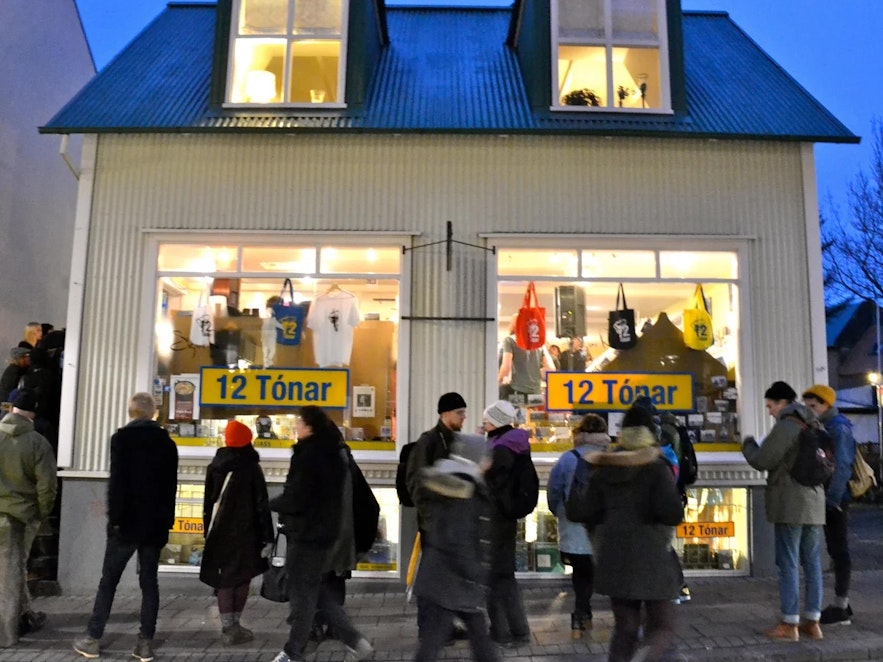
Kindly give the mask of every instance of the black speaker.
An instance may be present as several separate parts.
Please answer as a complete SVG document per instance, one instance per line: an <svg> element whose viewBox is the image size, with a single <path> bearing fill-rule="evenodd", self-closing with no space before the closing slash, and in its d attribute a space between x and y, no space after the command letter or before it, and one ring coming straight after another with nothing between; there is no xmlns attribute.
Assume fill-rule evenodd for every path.
<svg viewBox="0 0 883 662"><path fill-rule="evenodd" d="M585 305L584 289L576 286L560 286L555 288L556 337L586 336Z"/></svg>

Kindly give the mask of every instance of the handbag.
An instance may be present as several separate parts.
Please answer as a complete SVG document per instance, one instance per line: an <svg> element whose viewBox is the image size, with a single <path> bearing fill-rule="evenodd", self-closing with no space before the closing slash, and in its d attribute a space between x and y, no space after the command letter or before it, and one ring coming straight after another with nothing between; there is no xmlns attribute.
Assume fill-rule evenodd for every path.
<svg viewBox="0 0 883 662"><path fill-rule="evenodd" d="M856 447L853 465L852 475L848 483L849 490L852 497L858 499L869 490L878 484L872 468L865 460L860 450Z"/></svg>
<svg viewBox="0 0 883 662"><path fill-rule="evenodd" d="M691 308L684 310L683 316L684 330L684 341L687 347L696 350L705 350L713 344L713 335L712 320L706 306L703 288L700 283L696 288L693 295Z"/></svg>
<svg viewBox="0 0 883 662"><path fill-rule="evenodd" d="M200 295L191 317L190 342L193 346L200 347L204 347L209 346L215 342L215 336L214 319L207 292L200 293Z"/></svg>
<svg viewBox="0 0 883 662"><path fill-rule="evenodd" d="M279 538L285 534L279 527L277 530L271 554L269 560L269 567L263 574L260 595L266 599L276 602L284 603L289 601L287 571L285 563L285 556L278 556Z"/></svg>
<svg viewBox="0 0 883 662"><path fill-rule="evenodd" d="M637 345L637 339L634 310L627 307L626 296L621 282L618 287L615 310L608 312L608 345L615 349L629 349ZM620 297L622 302L620 309Z"/></svg>
<svg viewBox="0 0 883 662"><path fill-rule="evenodd" d="M277 344L286 345L299 345L301 341L303 323L305 315L304 309L293 301L294 293L291 278L285 278L280 295L283 300L272 307L273 315L277 322L276 337ZM288 303L283 299L287 288L288 290Z"/></svg>
<svg viewBox="0 0 883 662"><path fill-rule="evenodd" d="M527 287L522 306L518 311L515 324L515 340L518 347L525 350L533 350L543 347L546 335L545 324L545 308L539 306L534 284L532 280Z"/></svg>

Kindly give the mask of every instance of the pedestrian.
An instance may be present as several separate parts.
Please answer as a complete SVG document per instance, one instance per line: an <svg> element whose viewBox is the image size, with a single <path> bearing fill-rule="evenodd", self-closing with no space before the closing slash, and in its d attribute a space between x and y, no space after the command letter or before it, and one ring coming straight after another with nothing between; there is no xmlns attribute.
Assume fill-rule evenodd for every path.
<svg viewBox="0 0 883 662"><path fill-rule="evenodd" d="M556 370L554 363L545 346L531 350L525 350L518 346L515 337L515 332L517 315L513 315L510 321L509 333L501 343L499 367L497 378L498 386L498 395L499 399L522 404L530 404L530 396L540 396L542 389L542 378L547 372Z"/></svg>
<svg viewBox="0 0 883 662"><path fill-rule="evenodd" d="M12 402L11 411L0 420L0 556L4 561L0 565L0 647L15 646L21 634L40 629L46 621L45 613L32 611L26 579L28 554L40 524L48 518L52 510L57 492L55 456L48 441L34 430L33 420L36 407L36 397L31 391L21 390Z"/></svg>
<svg viewBox="0 0 883 662"><path fill-rule="evenodd" d="M43 328L41 323L35 322L28 322L25 327L23 336L23 340L19 342L18 347L31 350L35 348L42 337L43 333Z"/></svg>
<svg viewBox="0 0 883 662"><path fill-rule="evenodd" d="M364 660L374 652L371 644L352 624L342 606L332 599L322 599L322 577L329 571L346 570L341 566L354 563L355 554L353 523L353 483L349 465L349 454L338 427L318 406L304 406L299 411L295 422L297 438L282 494L270 501L271 510L277 511L286 536L286 563L290 604L288 640L273 662L303 662L316 611L321 603L324 619L347 648L346 661Z"/></svg>
<svg viewBox="0 0 883 662"><path fill-rule="evenodd" d="M423 551L431 543L432 511L428 508L430 496L425 488L422 478L422 470L435 464L438 460L448 458L455 441L455 433L461 431L467 415L467 403L459 393L449 392L440 396L437 406L438 420L434 427L422 433L409 455L406 473L406 482L408 493L417 511L418 530ZM427 611L424 607L424 600L418 595L416 600L417 612L418 636L422 637L426 624Z"/></svg>
<svg viewBox="0 0 883 662"><path fill-rule="evenodd" d="M10 350L10 355L5 369L0 377L0 402L9 402L12 391L18 388L30 366L30 356L31 350L20 347L15 347Z"/></svg>
<svg viewBox="0 0 883 662"><path fill-rule="evenodd" d="M820 624L834 624L849 625L854 612L848 600L851 576L851 560L848 539L848 529L850 493L848 483L852 475L853 465L857 448L850 421L836 407L836 391L827 385L815 384L802 394L804 402L816 415L833 440L835 467L833 474L825 489L825 522L824 531L827 550L833 564L835 597L833 603L821 610Z"/></svg>
<svg viewBox="0 0 883 662"><path fill-rule="evenodd" d="M414 662L434 662L448 639L456 617L464 624L474 659L480 662L497 662L499 654L489 635L483 610L487 587L491 545L486 524L490 506L487 492L481 478L481 471L489 465L486 459L481 465L460 456L439 459L432 466L421 469L421 479L424 492L424 506L431 515L433 526L414 583L414 592L421 599L426 620Z"/></svg>
<svg viewBox="0 0 883 662"><path fill-rule="evenodd" d="M547 485L547 500L549 509L558 519L558 540L561 560L572 568L571 580L574 593L574 610L571 614L571 631L573 639L580 639L586 630L592 629L591 597L594 583L594 568L591 545L586 528L581 522L573 522L567 517L566 506L577 469L584 461L589 452L606 450L610 443L605 420L596 414L586 414L573 434L573 449L562 454L551 470Z"/></svg>
<svg viewBox="0 0 883 662"><path fill-rule="evenodd" d="M623 662L635 659L664 660L671 654L675 639L675 613L672 600L679 588L679 567L671 552L671 542L674 528L683 519L683 503L673 475L657 443L651 413L634 405L623 417L621 433L616 445L609 450L592 452L586 456L592 468L586 497L587 519L595 565L595 591L610 597L614 620L608 658L609 662ZM638 651L643 607L646 612L643 643L647 650Z"/></svg>
<svg viewBox="0 0 883 662"><path fill-rule="evenodd" d="M796 482L790 474L790 467L796 455L798 439L801 429L816 422L816 416L810 409L795 401L798 395L785 381L775 381L764 394L767 410L776 421L761 445L750 435L743 442L742 452L749 464L756 469L767 472L765 499L766 520L774 525L775 555L778 572L781 618L780 623L764 633L771 639L798 642L801 633L814 640L823 639L822 631L819 625L822 597L821 543L825 521L825 491L822 486L810 487ZM801 566L804 574L805 597L803 620L799 608Z"/></svg>
<svg viewBox="0 0 883 662"><path fill-rule="evenodd" d="M219 448L207 469L204 494L203 520L206 537L200 568L200 581L216 589L224 645L235 645L254 640L253 632L240 624L240 618L247 601L251 579L268 569L268 559L273 546L274 532L265 479L260 466L260 456L252 444L252 432L248 427L234 419L227 423L224 433L225 447Z"/></svg>
<svg viewBox="0 0 883 662"><path fill-rule="evenodd" d="M161 551L168 542L169 532L174 523L177 485L178 455L176 446L165 429L155 422L156 406L152 395L144 391L133 394L128 403L129 422L113 434L110 441L110 470L107 493L107 537L101 577L85 636L74 641L73 648L82 656L90 659L99 657L101 640L111 611L117 586L131 557L137 553L141 602L139 635L132 656L143 662L148 662L154 658L153 643L159 606L158 568Z"/></svg>
<svg viewBox="0 0 883 662"><path fill-rule="evenodd" d="M484 476L491 499L491 534L492 550L490 588L488 599L488 613L490 621L490 634L494 641L505 646L530 643L530 629L524 608L522 596L515 577L515 557L518 517L513 517L509 502L514 489L513 482L519 476L515 468L516 459L520 456L530 462L530 439L528 431L515 427L521 413L512 403L499 399L483 411L483 426L487 436L492 463Z"/></svg>
<svg viewBox="0 0 883 662"><path fill-rule="evenodd" d="M573 335L570 339L569 348L562 353L559 362L561 371L576 372L585 372L589 358L584 348L582 336Z"/></svg>

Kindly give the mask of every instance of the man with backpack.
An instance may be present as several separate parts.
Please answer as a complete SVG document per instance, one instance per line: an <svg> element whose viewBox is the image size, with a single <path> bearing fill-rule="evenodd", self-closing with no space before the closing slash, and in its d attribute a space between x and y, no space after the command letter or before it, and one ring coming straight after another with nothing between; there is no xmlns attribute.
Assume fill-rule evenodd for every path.
<svg viewBox="0 0 883 662"><path fill-rule="evenodd" d="M821 543L825 518L825 491L823 485L810 486L801 483L792 475L792 466L797 458L802 431L818 424L814 412L796 401L797 395L791 386L782 381L776 381L766 391L764 395L767 410L776 421L761 445L751 436L744 438L742 451L747 462L756 469L768 472L765 496L766 519L774 525L776 564L778 568L781 617L780 623L766 632L766 636L774 640L797 642L802 634L815 641L823 638L820 625L822 594ZM801 564L804 572L805 598L803 619L799 607Z"/></svg>
<svg viewBox="0 0 883 662"><path fill-rule="evenodd" d="M850 625L853 613L848 597L851 575L851 561L848 543L848 509L850 494L848 487L856 452L856 441L853 435L851 423L835 406L836 392L828 385L816 384L805 391L802 395L805 404L814 412L833 440L834 450L834 472L826 487L826 512L824 529L827 551L833 562L835 598L833 603L822 610L820 620L821 624L835 624Z"/></svg>

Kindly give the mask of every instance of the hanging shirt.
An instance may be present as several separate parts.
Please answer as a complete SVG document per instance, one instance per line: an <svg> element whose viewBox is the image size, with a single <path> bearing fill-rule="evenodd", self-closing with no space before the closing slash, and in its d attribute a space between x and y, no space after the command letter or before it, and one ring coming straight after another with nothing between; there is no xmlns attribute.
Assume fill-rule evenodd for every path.
<svg viewBox="0 0 883 662"><path fill-rule="evenodd" d="M359 324L360 318L357 298L352 294L343 290L336 291L318 296L310 305L307 320L307 326L312 332L313 346L315 359L319 367L349 364L353 342L353 329Z"/></svg>

